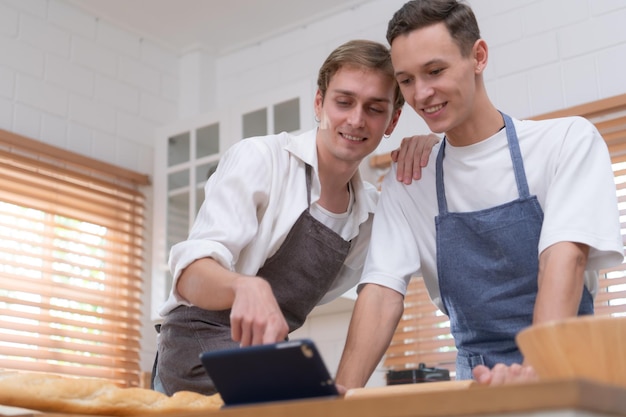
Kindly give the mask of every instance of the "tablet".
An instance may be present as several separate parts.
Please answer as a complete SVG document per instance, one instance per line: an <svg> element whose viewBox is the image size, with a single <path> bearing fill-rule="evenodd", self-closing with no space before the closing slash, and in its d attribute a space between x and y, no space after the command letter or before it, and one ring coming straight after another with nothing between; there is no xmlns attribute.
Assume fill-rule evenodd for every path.
<svg viewBox="0 0 626 417"><path fill-rule="evenodd" d="M209 376L213 381L226 406L298 399L338 395L337 389L313 341L308 338L278 343L206 352L200 355L201 362Z"/></svg>

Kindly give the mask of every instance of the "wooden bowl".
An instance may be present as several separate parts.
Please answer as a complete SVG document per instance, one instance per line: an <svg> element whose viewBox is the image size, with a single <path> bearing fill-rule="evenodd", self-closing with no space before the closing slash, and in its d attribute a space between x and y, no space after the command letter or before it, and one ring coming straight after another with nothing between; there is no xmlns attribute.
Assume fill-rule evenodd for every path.
<svg viewBox="0 0 626 417"><path fill-rule="evenodd" d="M566 379L577 378L588 379L615 385L626 386L626 317L596 316L582 316L531 326L521 331L515 339L527 363L533 366L541 379Z"/></svg>

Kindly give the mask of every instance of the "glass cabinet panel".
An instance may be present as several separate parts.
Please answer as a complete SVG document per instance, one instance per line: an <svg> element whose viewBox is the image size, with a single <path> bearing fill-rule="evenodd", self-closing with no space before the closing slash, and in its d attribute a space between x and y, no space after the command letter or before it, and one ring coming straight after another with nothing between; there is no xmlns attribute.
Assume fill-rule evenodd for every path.
<svg viewBox="0 0 626 417"><path fill-rule="evenodd" d="M179 193L170 195L168 198L166 226L166 260L173 245L186 239L187 237L190 225L189 212L189 192L181 192ZM165 283L166 290L168 293L171 286L171 274L168 273L166 277L167 279Z"/></svg>
<svg viewBox="0 0 626 417"><path fill-rule="evenodd" d="M198 185L204 186L209 177L214 173L218 165L218 161L213 161L200 165L196 167L196 181Z"/></svg>
<svg viewBox="0 0 626 417"><path fill-rule="evenodd" d="M266 135L268 134L267 113L266 107L261 109L257 110L244 114L242 119L243 129L243 138Z"/></svg>
<svg viewBox="0 0 626 417"><path fill-rule="evenodd" d="M213 161L196 167L196 209L195 213L198 212L203 202L205 197L204 188L205 184L208 179L216 170L218 165L218 161Z"/></svg>
<svg viewBox="0 0 626 417"><path fill-rule="evenodd" d="M197 214L199 211L201 207L204 202L205 197L204 186L199 184L196 188L196 194L197 198L196 201L195 213Z"/></svg>
<svg viewBox="0 0 626 417"><path fill-rule="evenodd" d="M167 239L168 243L168 252L172 245L186 239L189 229L189 193L187 192L168 197Z"/></svg>
<svg viewBox="0 0 626 417"><path fill-rule="evenodd" d="M300 113L299 98L296 98L274 105L274 133L285 132L292 132L300 129Z"/></svg>
<svg viewBox="0 0 626 417"><path fill-rule="evenodd" d="M167 244L165 250L168 255L172 244L185 239L187 235L190 222L189 220L190 194L189 190L190 180L189 170L183 170L168 174L168 191L167 214L166 224L167 226Z"/></svg>
<svg viewBox="0 0 626 417"><path fill-rule="evenodd" d="M196 159L211 155L218 154L220 150L219 147L219 123L215 123L210 125L197 129L196 134Z"/></svg>
<svg viewBox="0 0 626 417"><path fill-rule="evenodd" d="M190 132L186 132L169 138L168 143L168 167L170 167L183 163L190 161Z"/></svg>
<svg viewBox="0 0 626 417"><path fill-rule="evenodd" d="M168 174L167 178L168 192L174 191L174 190L190 186L190 179L189 172L186 170L182 171L174 172Z"/></svg>

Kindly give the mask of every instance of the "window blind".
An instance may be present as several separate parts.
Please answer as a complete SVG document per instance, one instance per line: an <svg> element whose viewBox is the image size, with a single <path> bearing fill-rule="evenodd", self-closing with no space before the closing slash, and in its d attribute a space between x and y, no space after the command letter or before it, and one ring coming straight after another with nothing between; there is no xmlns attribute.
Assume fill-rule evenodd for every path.
<svg viewBox="0 0 626 417"><path fill-rule="evenodd" d="M122 387L139 385L139 351L143 257L144 197L138 188L149 183L146 176L50 146L6 131L0 130L0 307L0 368L110 379Z"/></svg>
<svg viewBox="0 0 626 417"><path fill-rule="evenodd" d="M453 378L456 349L449 331L449 320L431 302L421 277L413 277L410 282L405 300L405 311L397 328L385 356L384 365L389 370L415 369L420 363L450 370ZM619 207L622 237L626 236L626 94L538 116L532 119L542 119L578 115L586 118L595 124L607 143L612 161ZM626 316L626 265L622 264L616 267L600 271L600 285L595 301L595 315ZM390 166L391 159L388 154L373 156L369 162L374 168L385 169Z"/></svg>
<svg viewBox="0 0 626 417"><path fill-rule="evenodd" d="M385 355L384 366L389 370L417 369L420 363L424 363L428 367L434 367L448 369L453 380L457 351L450 330L450 325L448 317L439 311L430 299L422 277L413 277L409 284L407 293L404 300L405 308L403 315L398 325Z"/></svg>

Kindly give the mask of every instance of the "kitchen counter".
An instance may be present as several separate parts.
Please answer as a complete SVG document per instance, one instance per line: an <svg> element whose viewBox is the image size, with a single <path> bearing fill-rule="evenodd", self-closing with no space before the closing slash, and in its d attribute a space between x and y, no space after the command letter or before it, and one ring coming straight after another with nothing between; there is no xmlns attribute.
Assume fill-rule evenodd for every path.
<svg viewBox="0 0 626 417"><path fill-rule="evenodd" d="M325 398L279 402L235 407L212 411L167 414L162 417L467 417L471 416L516 417L626 417L626 387L613 386L585 380L562 380L493 387L486 387L475 384L460 384L467 381L452 381L390 386L367 389L358 389L358 393L347 398ZM74 414L29 412L6 415L26 417L93 417Z"/></svg>
<svg viewBox="0 0 626 417"><path fill-rule="evenodd" d="M348 399L321 399L292 401L250 406L241 406L203 414L225 417L396 417L410 417L495 416L508 415L540 417L545 416L573 417L608 416L626 416L626 388L607 385L584 380L568 380L564 381L546 381L534 383L493 387L488 387L473 385L468 388L408 393L389 390L389 394L370 396L365 395ZM195 414L185 414L190 417Z"/></svg>

